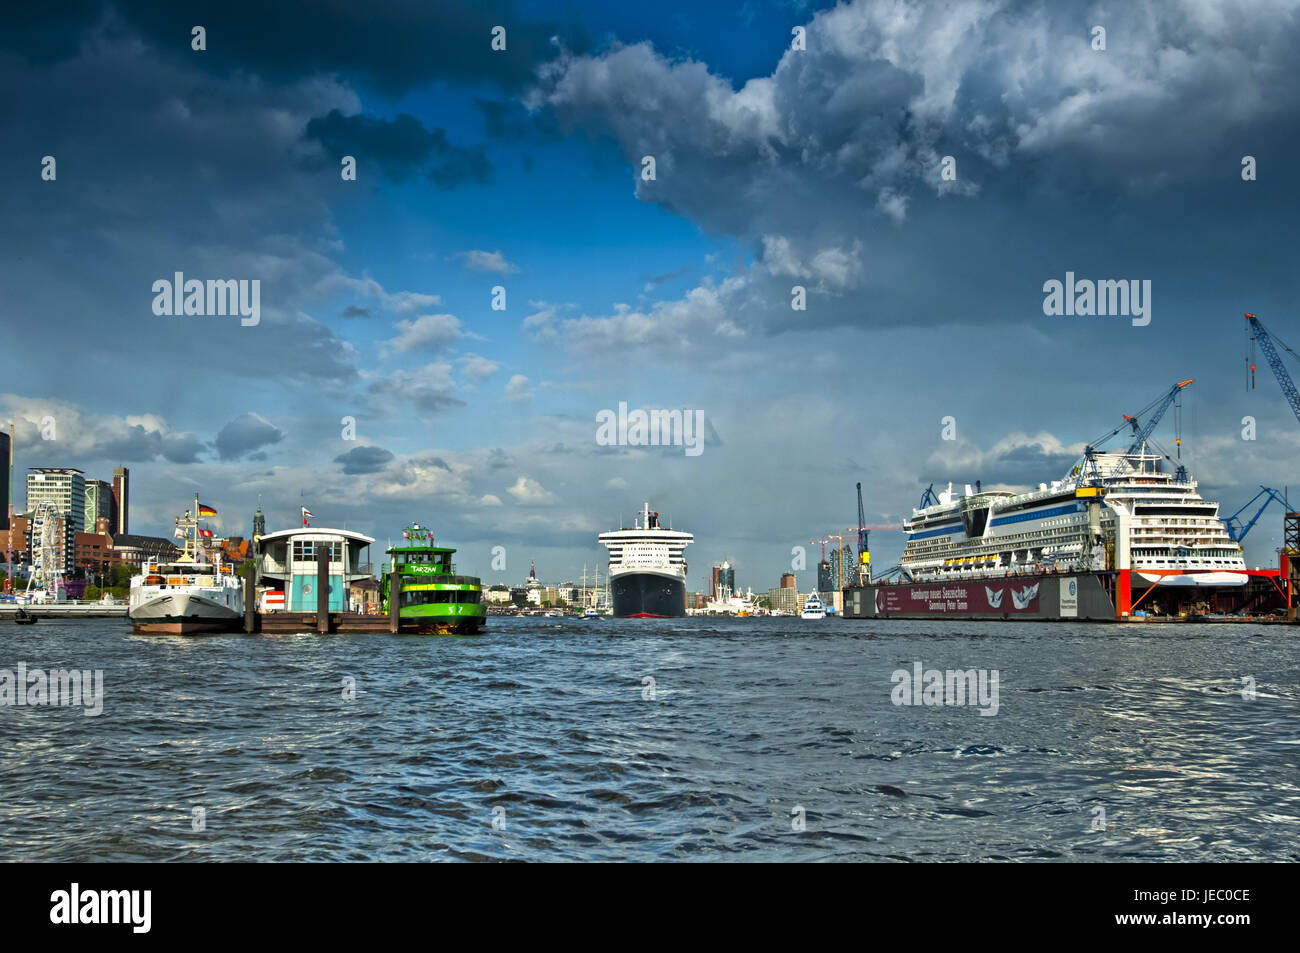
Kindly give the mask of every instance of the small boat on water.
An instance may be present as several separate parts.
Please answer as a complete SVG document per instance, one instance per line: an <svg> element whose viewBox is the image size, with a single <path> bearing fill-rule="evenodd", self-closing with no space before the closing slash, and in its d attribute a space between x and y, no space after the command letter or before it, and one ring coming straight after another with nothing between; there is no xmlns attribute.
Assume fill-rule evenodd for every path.
<svg viewBox="0 0 1300 953"><path fill-rule="evenodd" d="M399 631L446 635L480 634L486 624L486 606L483 600L481 578L457 574L451 559L456 549L435 546L433 532L414 523L402 532L408 544L386 550L391 559L390 568L384 572L381 582L381 599L384 612L399 612ZM396 606L392 604L395 587L400 592Z"/></svg>
<svg viewBox="0 0 1300 953"><path fill-rule="evenodd" d="M801 619L824 619L826 616L826 610L825 605L815 592L809 595L805 602L801 612Z"/></svg>
<svg viewBox="0 0 1300 953"><path fill-rule="evenodd" d="M30 625L38 622L38 618L28 612L23 608L19 606L16 616L14 620L15 624L24 625Z"/></svg>
<svg viewBox="0 0 1300 953"><path fill-rule="evenodd" d="M591 607L585 609L581 615L581 618L586 619L599 619L602 617L600 612L596 608Z"/></svg>

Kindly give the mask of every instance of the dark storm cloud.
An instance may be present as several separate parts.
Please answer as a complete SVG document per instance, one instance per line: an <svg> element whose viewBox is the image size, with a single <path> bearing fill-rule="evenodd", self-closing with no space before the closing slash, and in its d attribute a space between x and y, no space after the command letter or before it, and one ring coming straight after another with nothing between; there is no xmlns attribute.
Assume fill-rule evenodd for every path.
<svg viewBox="0 0 1300 953"><path fill-rule="evenodd" d="M387 449L375 446L359 446L334 458L334 462L342 465L342 472L346 475L355 475L375 473L380 471L394 459L394 454Z"/></svg>
<svg viewBox="0 0 1300 953"><path fill-rule="evenodd" d="M491 84L513 90L528 80L535 66L559 52L550 39L557 35L568 50L583 50L588 46L578 21L542 21L521 14L517 3L485 0L371 0L365 3L321 2L317 0L193 0L184 4L74 1L59 4L27 4L6 12L0 47L13 49L42 63L76 54L81 32L110 15L144 36L153 45L176 56L199 57L200 68L227 75L238 70L285 81L316 73L338 75L364 83L393 96L438 81ZM191 30L196 24L206 27L208 48L202 52L191 51ZM491 50L492 28L506 27L506 51Z"/></svg>
<svg viewBox="0 0 1300 953"><path fill-rule="evenodd" d="M391 121L361 114L346 116L336 109L325 116L312 119L307 125L306 138L319 142L326 152L336 160L345 155L354 156L362 167L372 162L391 180L400 182L420 173L440 187L449 188L465 182L487 183L491 179L492 167L482 148L464 148L451 145L443 128L426 129L419 120L408 114L399 114Z"/></svg>
<svg viewBox="0 0 1300 953"><path fill-rule="evenodd" d="M969 2L947 4L854 2L817 13L808 24L808 50L785 52L770 74L738 86L700 62L666 56L646 43L611 46L596 55L562 57L543 66L525 104L554 113L565 129L588 135L602 155L613 142L633 174L638 197L751 247L754 264L721 285L704 283L678 300L657 302L641 311L564 321L565 346L602 352L638 342L645 328L655 327L654 347L706 354L699 342L790 327L792 285L807 288L808 310L792 317L803 328L1042 320L1042 283L1069 270L1112 276L1142 275L1158 285L1168 319L1205 297L1187 290L1186 263L1210 242L1240 269L1227 280L1219 268L1204 271L1203 281L1276 285L1297 229L1263 209L1295 204L1300 183L1279 171L1300 146L1299 87L1274 80L1300 69L1300 18L1292 1L1242 8L1227 2L1112 9L1102 17L1089 4ZM1240 162L1246 153L1280 173L1243 185ZM1090 48L1089 24L1107 26L1107 50ZM644 155L656 157L656 179L638 176ZM955 179L941 176L944 156L954 157ZM1147 225L1156 220L1170 225L1155 242Z"/></svg>
<svg viewBox="0 0 1300 953"><path fill-rule="evenodd" d="M140 425L126 425L116 432L107 435L96 441L94 451L105 458L118 459L127 462L155 460L161 453L163 442L163 435L160 431L146 428Z"/></svg>
<svg viewBox="0 0 1300 953"><path fill-rule="evenodd" d="M1041 481L1060 478L1066 475L1077 459L1078 454L1054 452L1040 445L1021 445L1010 448L1000 454L987 456L967 474L966 479L972 483L978 479L987 485L998 484L1020 485L1028 478L1035 478Z"/></svg>
<svg viewBox="0 0 1300 953"><path fill-rule="evenodd" d="M268 421L256 414L249 412L236 417L223 426L216 437L215 444L219 457L223 460L234 460L270 445L280 442L284 438L284 433ZM265 459L264 456L255 456L250 459Z"/></svg>
<svg viewBox="0 0 1300 953"><path fill-rule="evenodd" d="M93 444L86 450L92 457L127 462L147 462L162 458L172 463L185 464L199 462L201 453L208 448L195 434L175 433L146 427L138 424L127 425L114 418L94 425Z"/></svg>
<svg viewBox="0 0 1300 953"><path fill-rule="evenodd" d="M46 348L49 333L35 315L58 315L60 334L94 340L97 356L109 366L124 366L146 354L189 354L191 360L152 362L153 388L173 409L201 396L202 388L172 385L172 379L188 383L196 360L234 376L257 379L283 375L342 388L356 378L353 348L301 309L325 281L341 273L315 237L330 224L328 207L313 176L304 176L293 158L308 120L334 109L356 110L355 94L325 79L276 89L270 96L265 84L243 76L216 78L199 71L195 61L167 62L115 24L89 30L76 59L29 67L13 56L0 56L0 84L8 93L0 118L0 176L12 186L0 192L0 215L9 227L0 233L0 277L11 313L32 319L15 321L8 342L18 351ZM228 317L161 317L151 313L152 283L177 271L202 279L235 277L261 280L260 325L246 328ZM48 183L31 174L31 156L57 156L58 180ZM88 400L95 386L90 375L65 382L71 399Z"/></svg>
<svg viewBox="0 0 1300 953"><path fill-rule="evenodd" d="M172 434L164 437L162 441L161 455L169 462L180 464L195 463L199 461L201 453L207 449L206 445L193 434Z"/></svg>

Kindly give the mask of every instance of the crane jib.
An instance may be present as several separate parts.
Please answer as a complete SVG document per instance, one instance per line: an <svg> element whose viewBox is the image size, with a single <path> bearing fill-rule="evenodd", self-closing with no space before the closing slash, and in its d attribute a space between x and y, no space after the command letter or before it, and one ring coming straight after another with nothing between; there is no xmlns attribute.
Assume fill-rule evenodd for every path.
<svg viewBox="0 0 1300 953"><path fill-rule="evenodd" d="M1254 315L1247 314L1246 317L1254 333L1254 338L1259 344L1280 386L1298 421L1300 421L1300 394L1297 390L1276 349L1275 342L1281 345Z"/></svg>

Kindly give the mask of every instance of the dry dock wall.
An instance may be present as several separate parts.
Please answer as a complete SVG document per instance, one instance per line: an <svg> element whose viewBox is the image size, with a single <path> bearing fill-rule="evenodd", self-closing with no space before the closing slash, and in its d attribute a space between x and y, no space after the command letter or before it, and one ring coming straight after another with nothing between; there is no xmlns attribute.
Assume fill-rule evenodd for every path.
<svg viewBox="0 0 1300 953"><path fill-rule="evenodd" d="M924 619L939 616L973 619L1008 620L1115 620L1115 608L1098 574L1044 575L871 586L845 589L845 618L885 618Z"/></svg>

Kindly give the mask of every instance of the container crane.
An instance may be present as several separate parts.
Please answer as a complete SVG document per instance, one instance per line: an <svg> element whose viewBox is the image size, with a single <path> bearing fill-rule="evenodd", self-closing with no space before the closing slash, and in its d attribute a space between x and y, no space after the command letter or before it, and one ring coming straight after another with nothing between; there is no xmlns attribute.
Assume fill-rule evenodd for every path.
<svg viewBox="0 0 1300 953"><path fill-rule="evenodd" d="M1265 328L1255 315L1246 312L1244 316L1247 321L1251 344L1251 354L1247 359L1249 367L1249 385L1252 390L1254 386L1255 364L1253 354L1255 341L1257 341L1277 380L1285 398L1300 422L1300 395L1275 346L1280 346L1292 356L1300 359L1297 353Z"/></svg>
<svg viewBox="0 0 1300 953"><path fill-rule="evenodd" d="M1273 502L1281 504L1285 513L1290 510L1285 498L1275 490L1261 485L1260 490L1249 502L1244 505L1235 513L1223 520L1230 537L1237 542L1241 542L1263 513L1266 508ZM1243 525L1239 518L1241 514L1250 508L1260 497L1265 497L1264 501L1251 519Z"/></svg>

